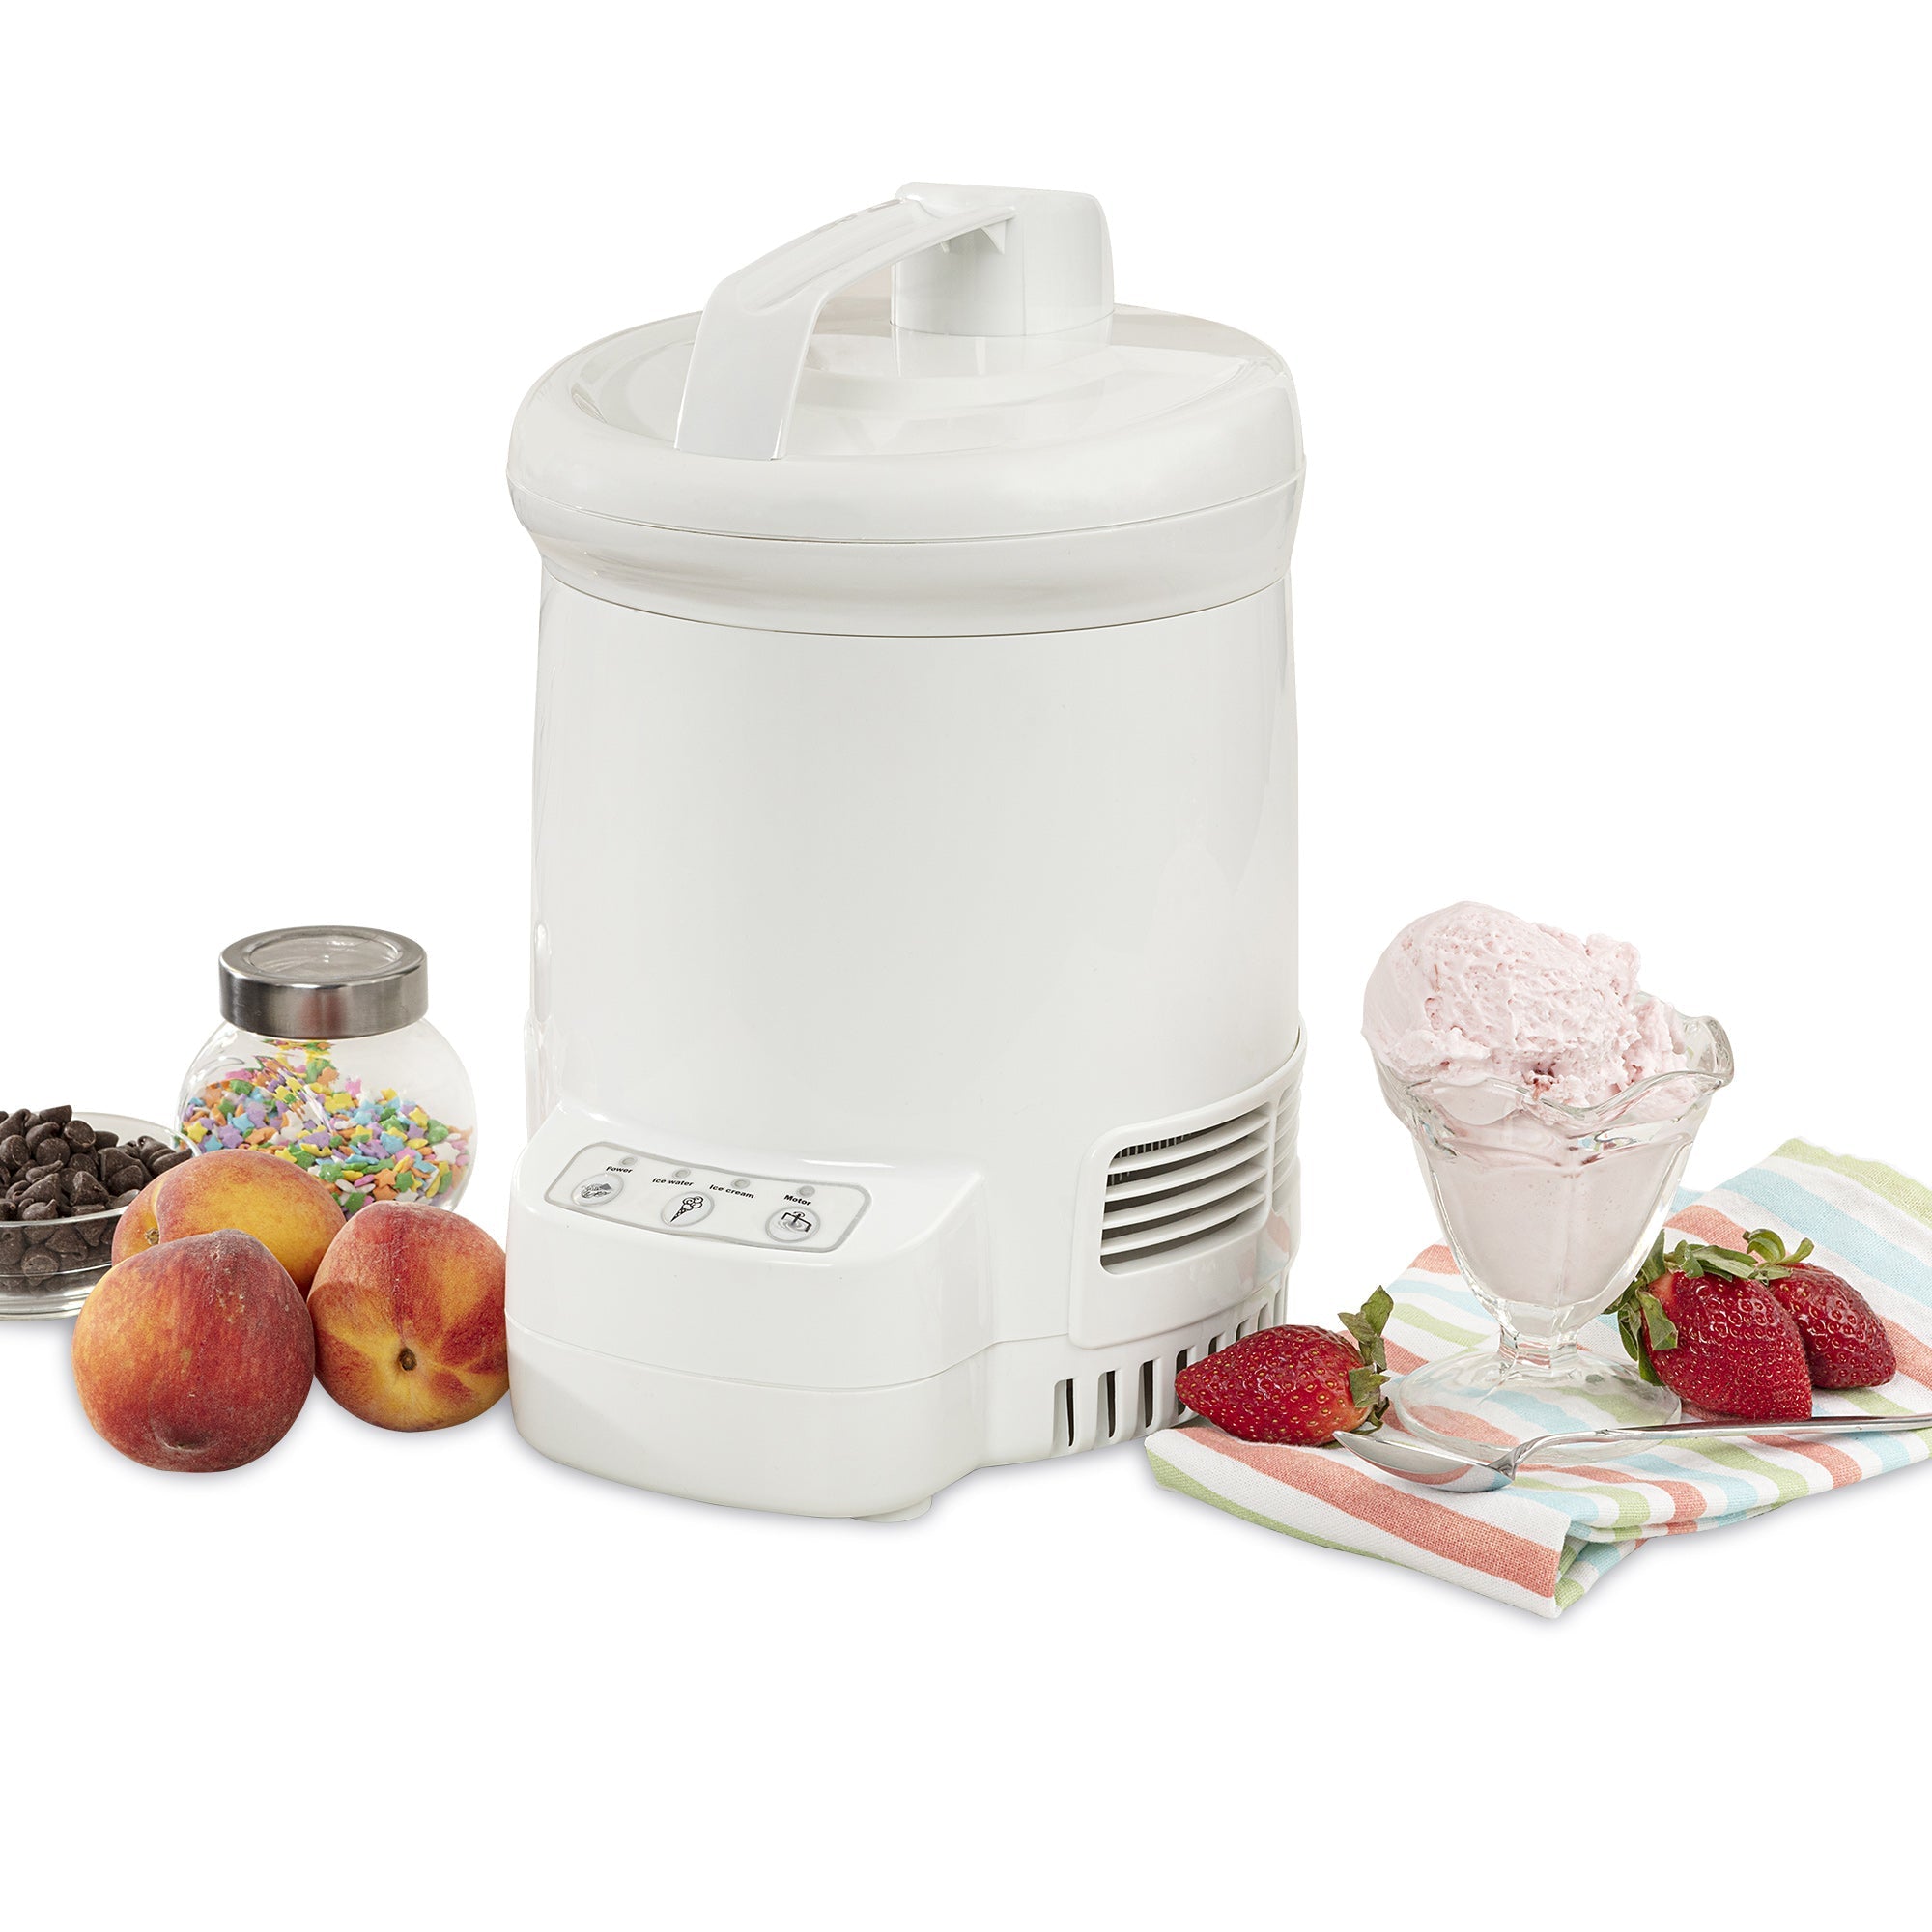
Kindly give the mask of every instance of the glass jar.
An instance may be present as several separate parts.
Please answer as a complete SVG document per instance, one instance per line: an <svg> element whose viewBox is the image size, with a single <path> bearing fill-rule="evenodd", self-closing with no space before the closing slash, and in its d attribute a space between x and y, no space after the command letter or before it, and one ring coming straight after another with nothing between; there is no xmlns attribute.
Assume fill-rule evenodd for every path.
<svg viewBox="0 0 1932 1932"><path fill-rule="evenodd" d="M347 926L314 926L259 933L227 948L220 959L221 1025L207 1041L184 1079L177 1111L181 1131L199 1152L252 1147L293 1161L332 1188L347 1215L377 1200L455 1206L468 1182L475 1152L475 1105L470 1082L455 1051L428 1020L428 958L419 944L392 932Z"/></svg>

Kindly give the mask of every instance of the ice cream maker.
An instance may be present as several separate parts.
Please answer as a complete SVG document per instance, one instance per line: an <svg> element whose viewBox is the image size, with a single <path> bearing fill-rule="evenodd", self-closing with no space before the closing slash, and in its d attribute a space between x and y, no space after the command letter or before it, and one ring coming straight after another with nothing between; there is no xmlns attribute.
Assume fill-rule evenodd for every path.
<svg viewBox="0 0 1932 1932"><path fill-rule="evenodd" d="M1301 496L1301 436L1290 374L1262 342L1210 321L1115 304L1106 219L1085 194L920 184L771 252L720 283L702 312L627 329L568 356L535 384L517 416L508 469L516 510L542 552L528 1070L531 1136L513 1181L507 1299L515 1420L544 1454L611 1479L714 1502L831 1517L905 1518L967 1471L1118 1443L1174 1419L1175 1370L1279 1318L1298 1224L1295 746L1287 568Z"/></svg>

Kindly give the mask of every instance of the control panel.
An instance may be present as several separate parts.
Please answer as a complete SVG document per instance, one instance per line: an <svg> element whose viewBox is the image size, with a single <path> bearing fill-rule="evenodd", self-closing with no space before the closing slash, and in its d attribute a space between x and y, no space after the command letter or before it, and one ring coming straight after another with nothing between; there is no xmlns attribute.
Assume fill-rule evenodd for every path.
<svg viewBox="0 0 1932 1932"><path fill-rule="evenodd" d="M870 1201L866 1190L855 1185L748 1174L601 1143L578 1152L545 1196L552 1204L604 1220L681 1236L812 1254L838 1247Z"/></svg>

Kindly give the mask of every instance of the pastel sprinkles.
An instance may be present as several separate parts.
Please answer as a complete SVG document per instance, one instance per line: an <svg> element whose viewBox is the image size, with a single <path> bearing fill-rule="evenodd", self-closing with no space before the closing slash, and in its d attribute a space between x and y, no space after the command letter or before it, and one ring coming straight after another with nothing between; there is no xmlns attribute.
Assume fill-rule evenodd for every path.
<svg viewBox="0 0 1932 1932"><path fill-rule="evenodd" d="M436 1119L419 1103L387 1088L365 1094L363 1081L345 1078L332 1062L328 1042L310 1041L265 1055L202 1088L182 1109L182 1131L202 1151L251 1147L294 1162L332 1188L346 1215L375 1201L437 1201L448 1206L465 1179L470 1162L473 1128L456 1127Z"/></svg>

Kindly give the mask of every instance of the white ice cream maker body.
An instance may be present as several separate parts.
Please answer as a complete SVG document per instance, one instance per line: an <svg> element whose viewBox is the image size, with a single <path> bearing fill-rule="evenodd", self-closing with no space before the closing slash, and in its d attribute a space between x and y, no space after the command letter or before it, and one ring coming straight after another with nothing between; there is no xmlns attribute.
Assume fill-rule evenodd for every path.
<svg viewBox="0 0 1932 1932"><path fill-rule="evenodd" d="M906 1517L965 1472L1125 1440L1174 1418L1176 1369L1279 1318L1298 1224L1294 711L1286 574L1302 484L1299 424L1289 373L1265 346L1219 324L1115 304L1106 221L1086 195L923 185L782 247L722 282L703 312L627 330L566 358L525 400L509 459L514 504L544 556L536 758L529 1140L513 1182L507 1305L516 1423L544 1454L611 1479L712 1502L824 1516Z"/></svg>

